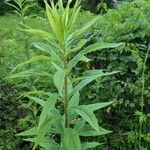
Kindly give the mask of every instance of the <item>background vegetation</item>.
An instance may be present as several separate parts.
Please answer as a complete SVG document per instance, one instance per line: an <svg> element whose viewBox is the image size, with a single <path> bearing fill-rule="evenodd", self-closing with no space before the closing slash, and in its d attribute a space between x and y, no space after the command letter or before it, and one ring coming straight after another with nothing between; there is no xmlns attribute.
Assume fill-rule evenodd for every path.
<svg viewBox="0 0 150 150"><path fill-rule="evenodd" d="M114 101L113 105L99 111L96 114L100 124L107 129L111 130L113 133L100 137L91 137L86 140L94 140L105 143L101 146L94 149L101 150L101 149L126 150L139 149L139 142L141 150L150 150L150 129L149 110L150 104L149 100L150 96L150 59L149 55L150 43L150 4L149 0L122 1L114 2L108 0L100 1L88 1L84 0L82 3L82 10L79 15L77 24L76 26L80 28L89 21L96 15L101 15L100 19L84 34L85 39L94 33L94 35L87 45L98 41L115 42L121 42L125 43L120 47L113 49L106 49L99 52L94 52L86 56L91 60L86 64L81 61L74 70L74 76L76 77L83 71L90 69L101 69L108 71L117 70L121 72L115 75L106 77L103 79L98 79L81 91L81 104L86 104L98 102ZM52 83L51 79L42 76L39 74L46 71L51 72L54 68L49 68L50 64L43 61L22 67L18 68L20 71L24 71L27 67L31 68L31 72L23 75L22 78L6 79L5 77L10 75L13 69L19 64L41 53L32 44L43 40L38 37L30 35L19 30L22 26L23 21L28 26L39 29L49 30L47 21L44 10L44 4L42 0L27 2L25 6L33 5L28 8L22 16L19 15L14 12L15 9L3 2L0 3L0 87L0 149L5 150L22 150L31 149L31 144L27 142L22 141L20 137L16 137L15 134L25 130L36 124L40 112L40 108L26 97L21 97L20 95L27 92L34 91L38 96L43 98L44 96L41 91L55 90ZM38 69L38 74L34 74L32 73ZM36 79L32 77L36 75ZM64 5L67 3L64 0Z"/></svg>

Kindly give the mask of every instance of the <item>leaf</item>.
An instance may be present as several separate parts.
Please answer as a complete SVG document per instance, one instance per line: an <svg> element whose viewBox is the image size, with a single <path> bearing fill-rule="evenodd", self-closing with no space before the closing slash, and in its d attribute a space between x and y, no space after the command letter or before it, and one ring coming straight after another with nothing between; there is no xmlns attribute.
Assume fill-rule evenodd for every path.
<svg viewBox="0 0 150 150"><path fill-rule="evenodd" d="M69 107L78 106L79 102L79 92L77 91L72 97L69 102Z"/></svg>
<svg viewBox="0 0 150 150"><path fill-rule="evenodd" d="M95 43L87 47L83 50L84 52L84 54L90 53L96 51L108 48L114 48L118 47L122 45L122 43L105 43L97 42L99 43Z"/></svg>
<svg viewBox="0 0 150 150"><path fill-rule="evenodd" d="M60 146L53 140L49 138L45 137L42 141L40 141L39 145L45 149L46 150L60 150Z"/></svg>
<svg viewBox="0 0 150 150"><path fill-rule="evenodd" d="M21 78L33 76L45 76L52 77L52 75L46 72L43 72L39 73L41 72L36 72L32 69L24 71L14 74L10 75L4 78L5 79L10 79L17 78Z"/></svg>
<svg viewBox="0 0 150 150"><path fill-rule="evenodd" d="M63 138L63 142L65 146L66 150L81 150L81 144L78 133L73 129L71 128L66 128L65 131Z"/></svg>
<svg viewBox="0 0 150 150"><path fill-rule="evenodd" d="M51 47L48 45L41 43L33 43L33 44L36 48L42 50L40 51L46 52L46 53L51 55L51 56L59 61L60 61L60 59L56 52L53 50L53 47Z"/></svg>
<svg viewBox="0 0 150 150"><path fill-rule="evenodd" d="M77 54L76 54L74 58L70 60L68 64L69 70L70 70L74 67L75 67L76 64L81 60L82 60L82 57L86 57L84 55L88 53L92 52L106 48L114 48L119 46L123 44L121 43L95 43L87 47L83 50L81 51Z"/></svg>
<svg viewBox="0 0 150 150"><path fill-rule="evenodd" d="M50 26L55 36L59 41L60 42L61 42L63 41L63 37L61 29L60 20L60 16L58 14L57 8L55 7L53 1L51 1L51 8L49 5L46 1L44 1L46 5L46 11L49 23Z"/></svg>
<svg viewBox="0 0 150 150"><path fill-rule="evenodd" d="M20 12L20 9L13 4L9 3L10 2L5 2L6 4L14 8L19 12Z"/></svg>
<svg viewBox="0 0 150 150"><path fill-rule="evenodd" d="M81 127L83 128L78 128L80 129L76 132L78 132L80 136L99 136L104 135L112 132L110 131L109 131L101 127L99 127L98 131L94 130L89 124L84 124L86 125Z"/></svg>
<svg viewBox="0 0 150 150"><path fill-rule="evenodd" d="M29 99L34 101L40 105L44 107L45 103L45 101L39 98L31 96L25 94L23 95L29 98Z"/></svg>
<svg viewBox="0 0 150 150"><path fill-rule="evenodd" d="M58 96L55 94L53 94L51 93L49 98L45 103L43 107L42 112L39 119L38 128L38 130L43 123L47 117L47 116L52 108L53 108L56 102Z"/></svg>
<svg viewBox="0 0 150 150"><path fill-rule="evenodd" d="M70 72L72 68L76 66L76 65L84 55L83 51L79 52L76 56L75 54L75 57L68 62L68 66Z"/></svg>
<svg viewBox="0 0 150 150"><path fill-rule="evenodd" d="M33 138L24 139L25 141L29 141L34 143L34 145L33 150L39 145L40 146L46 149L47 150L49 150L49 148L54 148L58 149L59 147L60 146L51 139L45 136L47 134L48 130L48 128L51 126L49 125L54 123L57 118L53 118L55 117L51 118L47 119L49 120L45 120L45 123L44 121L42 125L37 131L37 133L35 137Z"/></svg>
<svg viewBox="0 0 150 150"><path fill-rule="evenodd" d="M22 31L30 33L35 35L40 36L53 40L55 39L51 33L41 30L37 29L19 29Z"/></svg>
<svg viewBox="0 0 150 150"><path fill-rule="evenodd" d="M46 56L42 55L38 55L40 56L35 56L28 60L24 62L19 64L13 69L11 73L13 73L16 69L25 65L29 64L40 61L43 61L47 60L45 61L51 60L51 57Z"/></svg>
<svg viewBox="0 0 150 150"><path fill-rule="evenodd" d="M53 81L54 79L54 83L56 87L58 90L60 96L62 96L62 93L64 85L65 71L63 69L59 68L59 71L58 69L54 76Z"/></svg>
<svg viewBox="0 0 150 150"><path fill-rule="evenodd" d="M80 29L74 32L76 33L74 38L78 38L80 36L90 28L99 18L99 17L100 16L96 17L90 21L90 22L85 25Z"/></svg>
<svg viewBox="0 0 150 150"><path fill-rule="evenodd" d="M87 72L86 70L81 78L82 80L79 82L71 93L70 96L71 96L77 91L79 91L88 84L92 82L94 80L100 77L114 74L118 73L120 71L107 72L105 73L101 71L103 70L88 70Z"/></svg>
<svg viewBox="0 0 150 150"><path fill-rule="evenodd" d="M92 148L94 148L102 144L103 143L95 142L85 142L83 143L82 144L82 150L86 150Z"/></svg>
<svg viewBox="0 0 150 150"><path fill-rule="evenodd" d="M106 102L100 103L96 103L88 105L85 106L89 107L90 110L93 111L100 109L109 105L113 103L112 101L110 102Z"/></svg>
<svg viewBox="0 0 150 150"><path fill-rule="evenodd" d="M84 119L97 131L99 131L99 127L98 122L94 114L91 110L87 109L89 108L83 105L80 105L76 107L72 107L74 108L72 109Z"/></svg>
<svg viewBox="0 0 150 150"><path fill-rule="evenodd" d="M78 45L76 46L74 46L76 47L72 49L68 49L69 54L70 53L73 53L78 51L81 50L82 47L87 43L88 39L81 39Z"/></svg>
<svg viewBox="0 0 150 150"><path fill-rule="evenodd" d="M34 127L30 129L20 133L16 134L16 136L31 136L36 135L38 130L37 131L37 127Z"/></svg>
<svg viewBox="0 0 150 150"><path fill-rule="evenodd" d="M86 63L90 61L92 59L87 58L86 56L82 56L82 58L81 56L79 61L81 61L86 62Z"/></svg>

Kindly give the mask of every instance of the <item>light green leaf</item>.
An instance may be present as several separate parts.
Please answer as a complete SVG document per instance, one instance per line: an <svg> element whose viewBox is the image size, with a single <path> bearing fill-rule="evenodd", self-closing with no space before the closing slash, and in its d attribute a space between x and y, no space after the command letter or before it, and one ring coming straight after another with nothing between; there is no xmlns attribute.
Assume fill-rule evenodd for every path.
<svg viewBox="0 0 150 150"><path fill-rule="evenodd" d="M35 35L40 36L53 40L55 39L51 33L41 30L37 29L19 29L25 32L27 32Z"/></svg>
<svg viewBox="0 0 150 150"><path fill-rule="evenodd" d="M96 17L90 21L90 22L86 24L80 29L74 32L76 33L74 38L77 38L87 31L99 18L99 17L100 16Z"/></svg>
<svg viewBox="0 0 150 150"><path fill-rule="evenodd" d="M59 68L59 71L58 69L54 76L53 81L54 79L54 83L56 87L58 90L60 96L62 96L62 93L64 85L65 71L63 69Z"/></svg>
<svg viewBox="0 0 150 150"><path fill-rule="evenodd" d="M92 82L94 80L100 77L114 74L118 73L120 71L107 72L103 73L105 72L102 72L102 70L89 70L84 72L82 77L80 78L82 79L76 86L70 95L71 96L77 91L79 91L88 84Z"/></svg>
<svg viewBox="0 0 150 150"><path fill-rule="evenodd" d="M38 72L37 72L32 69L24 71L14 74L10 75L4 78L5 79L10 79L19 78L23 78L33 76L45 76L52 77L52 75L46 72L40 72L42 73Z"/></svg>
<svg viewBox="0 0 150 150"><path fill-rule="evenodd" d="M97 131L99 131L99 127L98 122L94 114L90 109L89 111L89 108L83 105L80 105L76 107L73 107L73 110L78 114L84 119Z"/></svg>
<svg viewBox="0 0 150 150"><path fill-rule="evenodd" d="M81 61L86 62L86 63L90 61L92 59L87 58L86 56L82 56L82 58L81 56L79 61Z"/></svg>
<svg viewBox="0 0 150 150"><path fill-rule="evenodd" d="M40 56L35 56L28 60L24 62L19 64L13 69L11 73L13 73L16 69L25 65L29 64L40 61L46 61L44 60L48 61L51 60L51 57L46 56L42 55L38 55Z"/></svg>
<svg viewBox="0 0 150 150"><path fill-rule="evenodd" d="M96 103L88 105L85 106L89 107L90 110L93 111L100 109L109 105L113 103L112 101L110 102L106 102L100 103Z"/></svg>
<svg viewBox="0 0 150 150"><path fill-rule="evenodd" d="M53 50L54 48L49 46L49 45L41 43L33 43L34 46L38 49L42 51L48 53L46 54L50 54L53 58L54 60L54 58L58 60L59 62L60 60L60 59L56 52Z"/></svg>
<svg viewBox="0 0 150 150"><path fill-rule="evenodd" d="M99 43L95 43L87 47L83 50L84 52L84 54L90 53L96 51L108 48L114 48L118 47L122 45L122 43L105 43L97 42Z"/></svg>
<svg viewBox="0 0 150 150"><path fill-rule="evenodd" d="M68 67L70 72L72 68L76 66L76 64L80 61L80 57L81 59L84 55L83 51L80 52L72 59L68 62Z"/></svg>
<svg viewBox="0 0 150 150"><path fill-rule="evenodd" d="M82 144L82 150L86 150L89 149L94 148L102 144L103 143L95 142L85 142L83 143Z"/></svg>
<svg viewBox="0 0 150 150"><path fill-rule="evenodd" d="M69 102L69 108L74 106L78 106L79 102L79 92L77 91L71 98Z"/></svg>
<svg viewBox="0 0 150 150"><path fill-rule="evenodd" d="M98 131L94 130L90 125L86 124L84 124L86 125L81 128L78 128L80 129L76 132L78 132L80 136L99 136L104 135L112 132L110 131L109 131L101 127L99 127Z"/></svg>
<svg viewBox="0 0 150 150"><path fill-rule="evenodd" d="M57 8L55 7L53 1L51 1L51 8L49 5L45 0L46 7L46 11L49 23L52 30L55 36L58 40L60 42L64 41L63 40L62 29L61 31L62 26L60 24L60 16L58 14Z"/></svg>
<svg viewBox="0 0 150 150"><path fill-rule="evenodd" d="M37 127L34 127L30 129L25 131L18 134L15 135L17 136L31 136L36 135L38 130L37 131Z"/></svg>
<svg viewBox="0 0 150 150"><path fill-rule="evenodd" d="M53 140L49 138L45 137L42 141L40 141L39 145L42 147L46 150L60 150L60 145L59 145Z"/></svg>
<svg viewBox="0 0 150 150"><path fill-rule="evenodd" d="M71 128L66 128L65 131L63 138L63 142L65 146L66 150L81 150L81 144L78 133L73 129Z"/></svg>
<svg viewBox="0 0 150 150"><path fill-rule="evenodd" d="M50 96L45 103L42 110L42 113L41 113L38 125L38 130L43 123L47 117L47 116L52 108L53 108L55 104L58 97L58 95L54 94L51 93Z"/></svg>
<svg viewBox="0 0 150 150"><path fill-rule="evenodd" d="M28 97L29 99L34 101L40 105L44 107L45 103L45 101L39 98L27 95L28 94L24 94L24 96Z"/></svg>

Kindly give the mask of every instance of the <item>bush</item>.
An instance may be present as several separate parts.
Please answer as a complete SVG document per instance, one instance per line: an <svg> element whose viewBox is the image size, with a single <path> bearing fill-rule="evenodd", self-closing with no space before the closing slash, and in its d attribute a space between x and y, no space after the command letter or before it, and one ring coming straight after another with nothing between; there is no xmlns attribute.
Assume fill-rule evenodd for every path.
<svg viewBox="0 0 150 150"><path fill-rule="evenodd" d="M82 98L84 103L88 102L83 100L88 99L93 102L98 101L107 101L107 99L115 100L116 104L107 111L101 112L102 114L96 114L100 116L104 113L103 121L108 128L115 132L107 138L109 147L112 149L133 149L133 147L137 149L138 145L139 135L139 118L135 115L137 110L140 111L141 96L142 86L142 73L144 62L145 56L147 52L149 43L150 35L150 5L149 1L145 0L141 1L137 0L130 3L125 2L120 5L116 10L109 10L105 15L101 16L101 18L93 30L96 34L92 41L99 41L103 40L109 42L124 42L125 45L117 49L110 50L106 50L99 53L94 53L88 56L92 60L88 66L84 66L84 70L86 67L90 68L105 69L106 71L117 70L121 71L119 75L118 74L114 77L110 77L104 80L98 80L92 88L88 88L83 91L88 93L87 96ZM145 77L145 84L144 97L145 101L144 110L144 114L148 114L149 110L150 104L148 100L150 96L149 81L149 69L150 59L148 58L146 65L144 79ZM149 125L148 127L149 121L148 119L147 122L142 128L143 132L142 138L143 146L149 148L149 144L147 138L147 134L150 130ZM83 68L79 66L79 69L83 69Z"/></svg>

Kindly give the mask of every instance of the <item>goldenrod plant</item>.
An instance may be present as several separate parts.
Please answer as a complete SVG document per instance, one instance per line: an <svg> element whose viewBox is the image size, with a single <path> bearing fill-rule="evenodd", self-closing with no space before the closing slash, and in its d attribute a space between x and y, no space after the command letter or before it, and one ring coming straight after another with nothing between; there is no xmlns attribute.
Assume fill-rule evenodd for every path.
<svg viewBox="0 0 150 150"><path fill-rule="evenodd" d="M39 50L46 54L44 55L36 56L25 62L17 66L13 71L14 73L17 68L25 64L28 64L37 61L41 60L45 60L50 61L52 66L54 67L56 71L54 74L44 73L43 74L53 79L57 92L48 94L48 99L43 99L36 97L31 96L26 94L27 97L32 100L39 104L42 108L41 113L39 119L38 125L28 130L16 135L28 137L24 140L34 142L33 150L35 150L38 146L46 150L84 150L95 147L100 145L99 141L85 142L79 137L98 136L104 135L111 132L99 126L99 124L94 113L97 110L112 104L112 100L111 102L96 103L87 105L80 105L80 92L85 86L93 81L98 78L118 73L118 71L109 72L105 72L102 70L97 70L95 69L86 71L79 77L75 79L72 75L72 71L80 61L84 61L85 63L89 61L86 54L96 51L100 51L107 48L113 48L117 47L121 45L120 43L111 43L99 42L92 44L88 46L85 44L90 40L91 36L87 39L82 39L81 42L78 42L81 37L99 18L98 16L85 25L79 29L74 29L74 26L77 20L78 15L80 11L80 4L77 0L73 8L74 9L70 9L71 0L69 0L66 7L63 6L62 0L59 0L56 6L52 0L49 5L47 1L45 0L47 18L48 18L50 28L50 32L37 29L30 29L32 28L22 29L22 30L29 33L35 34L42 37L45 41L45 43L34 43L34 46ZM23 73L19 74L12 74L9 78L22 77L27 74L31 75L28 70Z"/></svg>

